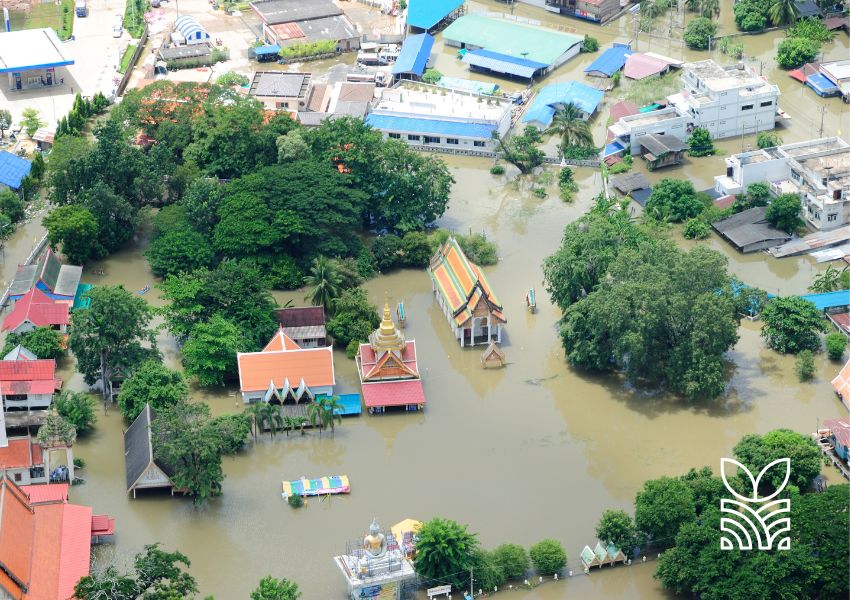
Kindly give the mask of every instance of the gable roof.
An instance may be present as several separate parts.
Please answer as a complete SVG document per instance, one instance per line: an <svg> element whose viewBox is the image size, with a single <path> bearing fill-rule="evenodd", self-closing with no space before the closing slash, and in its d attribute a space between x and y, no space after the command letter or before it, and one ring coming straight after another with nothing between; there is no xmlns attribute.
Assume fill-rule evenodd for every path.
<svg viewBox="0 0 850 600"><path fill-rule="evenodd" d="M142 475L151 464L155 464L169 479L174 471L166 465L154 458L150 428L152 422L155 418L155 413L148 403L144 408L124 434L126 485L127 491L132 490Z"/></svg>
<svg viewBox="0 0 850 600"><path fill-rule="evenodd" d="M49 483L51 484L27 485L23 485L19 486L20 490L25 493L31 505L46 502L68 501L68 495L69 485L66 483Z"/></svg>
<svg viewBox="0 0 850 600"><path fill-rule="evenodd" d="M659 74L671 66L671 63L656 55L651 55L643 53L633 53L628 58L625 65L623 74L627 77L636 80L640 80L653 75Z"/></svg>
<svg viewBox="0 0 850 600"><path fill-rule="evenodd" d="M419 378L416 351L415 340L407 340L401 353L389 352L376 353L371 344L365 343L360 345L359 350L358 368L361 381L366 381L374 379L382 380L382 370L387 367L398 369L405 374L393 375L393 379L406 379Z"/></svg>
<svg viewBox="0 0 850 600"><path fill-rule="evenodd" d="M506 321L501 313L502 306L479 267L468 260L454 237L449 237L431 259L428 270L436 289L443 298L450 311L456 326L465 323L472 315L472 311L479 300L484 299L497 317L504 322Z"/></svg>
<svg viewBox="0 0 850 600"><path fill-rule="evenodd" d="M45 284L50 291L58 295L74 297L82 274L82 267L62 264L49 247L37 261L29 265L23 265L19 267L9 291L10 296L20 296L24 294L41 281Z"/></svg>
<svg viewBox="0 0 850 600"><path fill-rule="evenodd" d="M369 382L361 384L364 403L367 407L380 406L390 406L421 405L426 403L422 381L417 379L384 382Z"/></svg>
<svg viewBox="0 0 850 600"><path fill-rule="evenodd" d="M29 174L31 167L31 162L5 150L0 152L0 184L2 184L16 190L20 188L23 179Z"/></svg>
<svg viewBox="0 0 850 600"><path fill-rule="evenodd" d="M615 43L608 48L589 65L583 72L590 74L593 73L598 73L606 77L610 77L616 72L623 68L626 63L626 59L631 55L632 51L629 44L623 44Z"/></svg>
<svg viewBox="0 0 850 600"><path fill-rule="evenodd" d="M324 307L320 306L310 306L308 307L286 307L278 309L278 316L279 322L282 327L293 327L325 325Z"/></svg>
<svg viewBox="0 0 850 600"><path fill-rule="evenodd" d="M8 439L8 444L4 447L0 447L0 469L10 469L27 468L43 464L43 454L41 446L27 437Z"/></svg>
<svg viewBox="0 0 850 600"><path fill-rule="evenodd" d="M13 361L22 360L37 360L37 356L29 350L20 344L18 344L15 348L8 353L2 360L9 360Z"/></svg>
<svg viewBox="0 0 850 600"><path fill-rule="evenodd" d="M531 106L523 117L523 122L532 122L536 121L548 126L551 122L558 106L565 105L571 103L575 105L583 112L591 115L596 111L604 95L605 92L579 82L571 81L563 83L555 83L544 86L540 91Z"/></svg>
<svg viewBox="0 0 850 600"><path fill-rule="evenodd" d="M287 335L282 328L280 328L262 350L262 352L300 350L301 348L298 344Z"/></svg>
<svg viewBox="0 0 850 600"><path fill-rule="evenodd" d="M688 146L680 139L670 134L657 134L651 133L640 137L636 140L638 144L642 146L649 152L657 157L670 152L679 152L683 150Z"/></svg>
<svg viewBox="0 0 850 600"><path fill-rule="evenodd" d="M845 418L841 419L829 419L824 421L824 427L830 429L837 442L846 447L850 447L850 418Z"/></svg>
<svg viewBox="0 0 850 600"><path fill-rule="evenodd" d="M434 37L426 33L415 35L409 35L405 38L400 52L392 68L392 75L405 74L412 74L420 76L424 73L434 42Z"/></svg>
<svg viewBox="0 0 850 600"><path fill-rule="evenodd" d="M845 404L850 405L850 359L847 362L837 375L831 382L836 393L844 400Z"/></svg>
<svg viewBox="0 0 850 600"><path fill-rule="evenodd" d="M32 288L20 299L16 302L11 312L7 314L3 321L0 331L13 331L28 321L36 327L59 325L67 325L69 321L69 308L68 303L56 302L37 288Z"/></svg>
<svg viewBox="0 0 850 600"><path fill-rule="evenodd" d="M295 21L302 21L344 14L342 10L329 0L267 0L259 2L253 2L249 4L265 23L270 25Z"/></svg>
<svg viewBox="0 0 850 600"><path fill-rule="evenodd" d="M23 359L21 360L6 360L0 361L0 394L50 394L56 389L57 383L55 376L55 359L43 359L31 360Z"/></svg>
<svg viewBox="0 0 850 600"><path fill-rule="evenodd" d="M264 391L270 387L270 381L276 389L281 389L286 381L303 381L309 388L318 387L333 386L335 382L332 347L304 349L300 348L276 349L278 342L273 338L262 352L237 353L237 361L241 392ZM287 341L298 346L280 330L275 337L280 336L280 343L287 345Z"/></svg>

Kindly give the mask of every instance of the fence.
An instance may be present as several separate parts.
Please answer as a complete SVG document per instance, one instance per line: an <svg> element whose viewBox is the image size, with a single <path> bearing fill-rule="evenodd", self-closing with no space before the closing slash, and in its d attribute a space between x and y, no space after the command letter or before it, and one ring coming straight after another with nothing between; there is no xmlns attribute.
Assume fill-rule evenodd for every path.
<svg viewBox="0 0 850 600"><path fill-rule="evenodd" d="M44 248L47 245L48 239L47 233L36 244L31 252L22 265L23 266L31 264ZM4 308L8 302L11 288L14 282L13 280L7 287L0 298L0 309Z"/></svg>
<svg viewBox="0 0 850 600"><path fill-rule="evenodd" d="M418 151L476 157L497 159L502 157L500 153L490 150L482 150L470 148L450 148L443 146L420 144L409 144L411 148ZM574 159L563 159L559 157L547 156L542 159L545 164L562 165L597 168L602 164L599 160L591 159L584 160Z"/></svg>
<svg viewBox="0 0 850 600"><path fill-rule="evenodd" d="M135 51L118 85L115 93L116 97L121 96L128 84L134 68L145 45L148 37L148 26L147 23L139 40Z"/></svg>

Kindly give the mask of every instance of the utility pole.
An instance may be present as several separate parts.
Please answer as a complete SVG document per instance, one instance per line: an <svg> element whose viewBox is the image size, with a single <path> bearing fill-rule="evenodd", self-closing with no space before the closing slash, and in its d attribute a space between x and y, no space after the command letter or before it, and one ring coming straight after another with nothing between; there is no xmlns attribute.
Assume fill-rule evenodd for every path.
<svg viewBox="0 0 850 600"><path fill-rule="evenodd" d="M824 121L824 117L826 109L826 107L825 106L821 106L820 110L821 114L820 126L819 131L819 138L823 138Z"/></svg>

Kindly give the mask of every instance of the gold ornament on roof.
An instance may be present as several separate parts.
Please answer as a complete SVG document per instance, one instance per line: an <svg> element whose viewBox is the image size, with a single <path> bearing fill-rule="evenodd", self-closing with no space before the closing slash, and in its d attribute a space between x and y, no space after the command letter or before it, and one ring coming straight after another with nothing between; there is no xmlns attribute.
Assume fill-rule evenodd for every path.
<svg viewBox="0 0 850 600"><path fill-rule="evenodd" d="M396 327L392 319L389 304L385 302L382 321L378 329L372 335L370 341L375 351L402 351L406 343L404 337Z"/></svg>

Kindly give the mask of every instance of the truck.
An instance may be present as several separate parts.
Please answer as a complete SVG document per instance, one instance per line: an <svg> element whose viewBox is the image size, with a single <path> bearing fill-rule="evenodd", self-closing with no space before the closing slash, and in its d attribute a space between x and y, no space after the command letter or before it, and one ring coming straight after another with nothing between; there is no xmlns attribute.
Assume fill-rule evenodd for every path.
<svg viewBox="0 0 850 600"><path fill-rule="evenodd" d="M75 15L78 17L86 17L88 12L87 7L86 0L75 0Z"/></svg>

